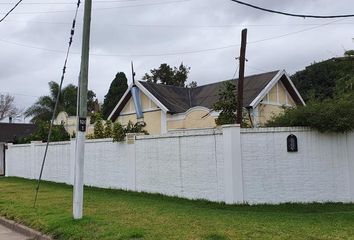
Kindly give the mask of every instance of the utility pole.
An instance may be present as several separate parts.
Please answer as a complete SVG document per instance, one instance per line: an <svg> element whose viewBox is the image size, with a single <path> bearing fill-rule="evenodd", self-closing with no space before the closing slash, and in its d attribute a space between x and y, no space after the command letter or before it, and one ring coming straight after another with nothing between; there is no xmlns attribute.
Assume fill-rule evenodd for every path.
<svg viewBox="0 0 354 240"><path fill-rule="evenodd" d="M91 20L92 0L85 0L84 13L83 33L81 58L80 77L79 85L78 89L79 93L78 110L78 130L76 138L76 147L75 166L75 170L73 194L73 219L81 219L83 214L83 186L84 164L85 136L86 128L87 106L88 77L89 57L90 28Z"/></svg>
<svg viewBox="0 0 354 240"><path fill-rule="evenodd" d="M246 58L245 58L247 39L247 29L243 29L242 31L241 44L240 54L239 61L239 75L238 84L237 91L238 89L237 98L237 112L236 123L238 124L242 124L243 102L243 94L244 76L245 64Z"/></svg>

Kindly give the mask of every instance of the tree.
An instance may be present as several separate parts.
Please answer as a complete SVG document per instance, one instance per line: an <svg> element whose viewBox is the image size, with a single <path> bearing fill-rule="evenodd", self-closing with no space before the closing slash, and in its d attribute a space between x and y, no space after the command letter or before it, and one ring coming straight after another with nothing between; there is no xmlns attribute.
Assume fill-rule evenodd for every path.
<svg viewBox="0 0 354 240"><path fill-rule="evenodd" d="M215 121L217 125L232 124L236 123L236 119L237 101L235 93L236 92L236 88L234 84L229 81L228 81L224 83L223 88L219 91L218 95L219 97L217 103L216 101L213 107L213 110L218 111L220 111L218 118Z"/></svg>
<svg viewBox="0 0 354 240"><path fill-rule="evenodd" d="M236 123L237 102L236 93L236 87L234 83L230 81L225 81L223 87L219 90L218 97L219 95L218 101L214 103L213 108L213 110L218 111L220 111L219 115L215 122L217 125L234 124ZM248 121L249 119L247 115L247 112L243 112L243 120L241 126L242 127L250 127Z"/></svg>
<svg viewBox="0 0 354 240"><path fill-rule="evenodd" d="M50 95L42 96L30 107L24 113L26 117L32 117L31 122L44 121L50 121L52 117L55 105L56 100L59 90L59 86L57 83L52 81L53 82L49 82ZM56 115L57 114L62 111L66 111L70 115L76 115L77 95L77 87L71 84L69 84L61 90L57 111ZM88 98L87 102L89 115L94 109L94 99L96 95L93 91L89 90L88 93Z"/></svg>
<svg viewBox="0 0 354 240"><path fill-rule="evenodd" d="M100 139L105 137L105 133L104 128L102 121L102 119L97 119L95 124L94 127L94 138L96 139Z"/></svg>
<svg viewBox="0 0 354 240"><path fill-rule="evenodd" d="M112 121L108 120L109 121L106 121L104 132L104 137L106 138L110 138L112 137L113 125Z"/></svg>
<svg viewBox="0 0 354 240"><path fill-rule="evenodd" d="M20 116L22 113L22 111L17 108L16 107L14 103L14 97L8 94L4 95L5 94L0 94L0 121L8 117L16 118Z"/></svg>
<svg viewBox="0 0 354 240"><path fill-rule="evenodd" d="M188 88L193 88L197 87L197 82L195 81L193 81L188 84L187 85Z"/></svg>
<svg viewBox="0 0 354 240"><path fill-rule="evenodd" d="M190 71L190 67L183 65L183 62L178 68L174 67L170 67L167 63L162 63L158 69L154 69L150 70L151 75L150 76L147 72L143 78L143 79L149 82L167 84L165 85L170 85L182 87L186 87L186 81L188 77L188 75Z"/></svg>
<svg viewBox="0 0 354 240"><path fill-rule="evenodd" d="M122 72L118 72L113 80L107 93L104 98L104 102L102 108L102 114L104 119L107 119L110 114L120 99L124 94L128 87L126 75Z"/></svg>
<svg viewBox="0 0 354 240"><path fill-rule="evenodd" d="M330 59L317 63L311 65L306 67L305 70L299 71L290 77L292 80L306 102L312 98L320 100L324 100L333 97L338 94L337 90L342 91L349 79L354 77L354 67L353 69L354 59L352 55L353 49L346 52L344 57L334 58Z"/></svg>

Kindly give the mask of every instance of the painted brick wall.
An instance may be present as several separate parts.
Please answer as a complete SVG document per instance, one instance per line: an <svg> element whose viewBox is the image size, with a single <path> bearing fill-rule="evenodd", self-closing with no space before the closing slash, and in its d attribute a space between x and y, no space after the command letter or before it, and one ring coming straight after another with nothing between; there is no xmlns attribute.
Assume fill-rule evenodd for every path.
<svg viewBox="0 0 354 240"><path fill-rule="evenodd" d="M280 128L276 129L265 129L245 130L241 133L244 192L244 201L252 203L306 202L323 201L347 202L354 201L354 196L350 189L354 187L354 174L353 176L354 155L352 150L354 146L354 134L322 134L304 129L299 128L295 129ZM295 134L298 139L298 152L292 153L287 152L286 139L289 134Z"/></svg>
<svg viewBox="0 0 354 240"><path fill-rule="evenodd" d="M158 193L195 199L205 199L230 203L246 202L253 203L308 202L319 201L354 202L354 134L322 134L302 128L241 129L236 126L226 126L221 130L212 129L180 131L160 136L138 136L134 144L114 143L109 139L87 141L85 147L85 160L84 181L86 185ZM6 175L34 179L38 177L45 146L42 142L22 145L9 145L6 154ZM71 184L73 183L75 151L75 141L50 144L48 155L44 170L43 179ZM286 137L292 133L298 137L299 151L295 153L288 153L286 147Z"/></svg>

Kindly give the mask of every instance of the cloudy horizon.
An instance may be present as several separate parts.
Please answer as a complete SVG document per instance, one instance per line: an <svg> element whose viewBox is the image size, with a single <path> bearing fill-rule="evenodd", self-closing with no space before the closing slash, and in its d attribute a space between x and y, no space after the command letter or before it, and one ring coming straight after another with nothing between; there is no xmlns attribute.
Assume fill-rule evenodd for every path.
<svg viewBox="0 0 354 240"><path fill-rule="evenodd" d="M250 75L284 68L290 74L303 69L307 65L334 57L342 56L345 50L354 49L353 32L351 27L354 23L354 19L305 19L282 16L264 12L242 6L228 0L148 0L110 1L98 0L93 2L89 78L89 88L94 91L101 103L116 72L125 72L129 81L131 81L130 61L134 61L135 71L138 79L151 69L159 67L162 62L177 67L181 62L192 68L187 82L196 81L200 85L232 78L239 63L234 59L239 55L240 33L243 28L248 28L246 75ZM1 93L8 93L15 96L17 107L28 108L40 96L48 94L48 81L59 82L66 50L75 7L75 0L58 0L44 4L44 0L29 0L24 2L0 24L1 72L0 70ZM348 0L340 0L335 2L328 0L275 1L247 0L249 3L278 10L297 13L322 15L349 14L354 12L354 5ZM78 21L64 84L77 84L80 62L83 2L78 15ZM0 5L0 17L10 9L17 0L4 0Z"/></svg>

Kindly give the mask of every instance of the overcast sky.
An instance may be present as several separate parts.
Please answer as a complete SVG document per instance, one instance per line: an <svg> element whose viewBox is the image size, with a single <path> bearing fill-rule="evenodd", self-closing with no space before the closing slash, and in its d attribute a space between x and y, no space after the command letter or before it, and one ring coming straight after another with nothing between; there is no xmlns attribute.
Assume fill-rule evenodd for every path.
<svg viewBox="0 0 354 240"><path fill-rule="evenodd" d="M95 0L93 5L91 36L91 51L89 75L89 88L95 92L101 103L117 71L124 71L131 82L130 60L134 61L137 77L140 78L152 68L156 68L163 62L177 67L181 62L191 67L188 81L197 81L199 85L232 78L238 64L235 59L239 54L240 34L243 27L248 27L248 37L246 75L250 75L283 68L291 74L314 62L342 55L345 50L354 49L354 19L305 19L276 15L239 5L229 0ZM60 81L61 73L75 7L75 0L24 0L19 7L0 24L0 92L14 94L18 107L25 108L34 103L38 96L48 94L48 81ZM283 11L305 14L326 15L354 13L354 3L350 0L244 0L250 3L265 7ZM83 7L82 3L78 17L78 21L64 85L71 83L77 84L80 62ZM0 17L9 10L18 0L0 0Z"/></svg>

